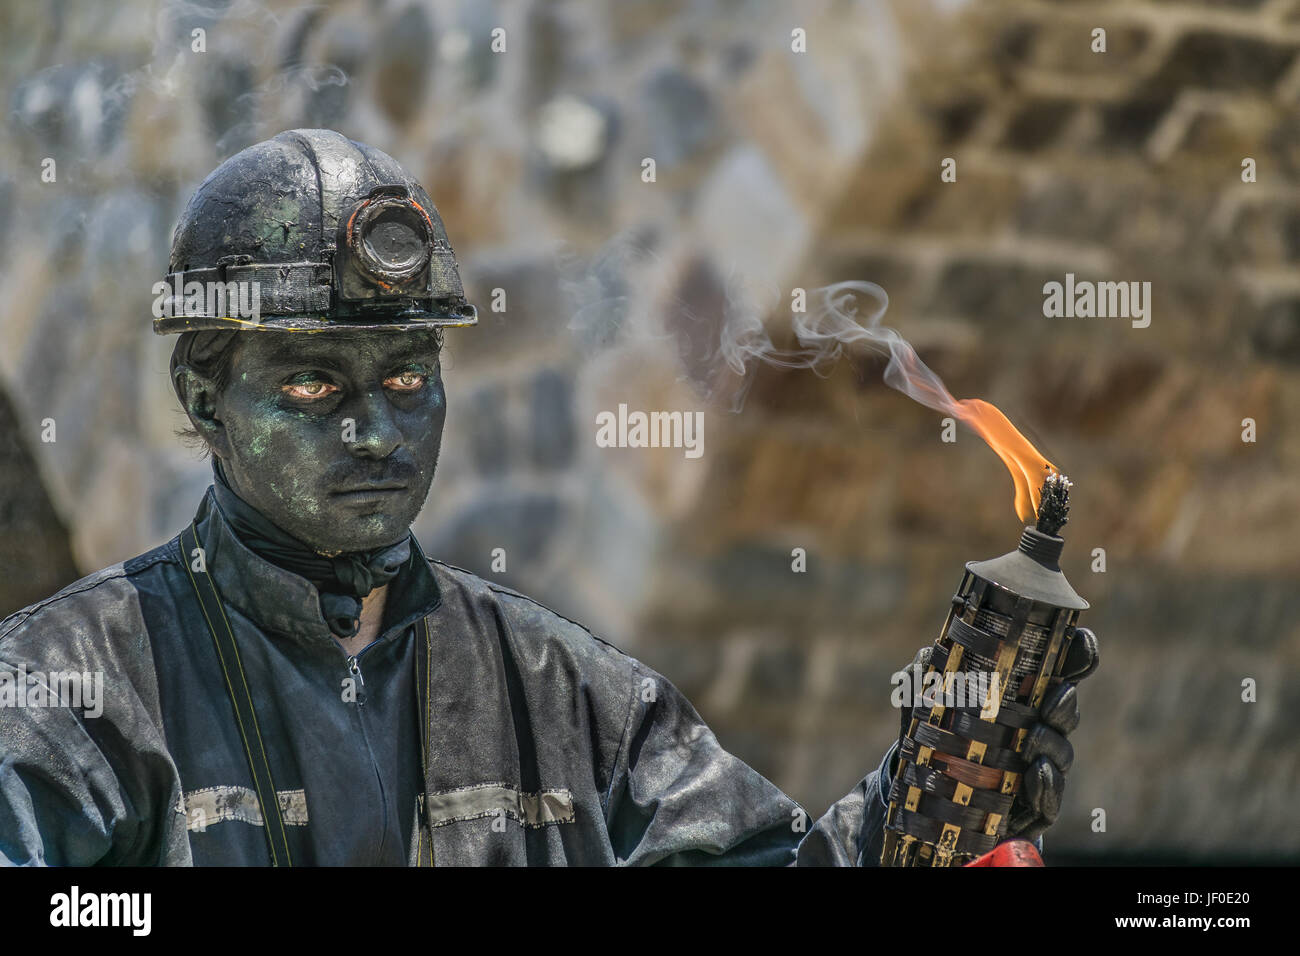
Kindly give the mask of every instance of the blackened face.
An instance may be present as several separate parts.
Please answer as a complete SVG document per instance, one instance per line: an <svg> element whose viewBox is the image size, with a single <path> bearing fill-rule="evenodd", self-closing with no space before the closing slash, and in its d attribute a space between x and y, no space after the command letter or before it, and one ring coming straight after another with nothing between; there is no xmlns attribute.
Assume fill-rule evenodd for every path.
<svg viewBox="0 0 1300 956"><path fill-rule="evenodd" d="M231 365L229 382L215 401L215 416L225 428L222 468L234 491L280 528L321 552L358 551L390 545L404 538L427 497L434 474L445 418L445 400L437 344L429 332L324 333L320 334L262 332L242 334Z"/></svg>

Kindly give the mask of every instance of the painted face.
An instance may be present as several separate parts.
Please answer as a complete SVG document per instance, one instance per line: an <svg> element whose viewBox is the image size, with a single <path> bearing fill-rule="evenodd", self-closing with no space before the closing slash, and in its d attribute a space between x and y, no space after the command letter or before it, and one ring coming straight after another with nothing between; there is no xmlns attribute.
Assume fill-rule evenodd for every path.
<svg viewBox="0 0 1300 956"><path fill-rule="evenodd" d="M260 332L243 334L232 360L229 382L215 401L215 411L227 433L227 453L221 461L232 490L280 528L321 552L358 551L390 545L404 538L427 497L437 463L446 410L438 349L431 335L424 332L294 334Z"/></svg>

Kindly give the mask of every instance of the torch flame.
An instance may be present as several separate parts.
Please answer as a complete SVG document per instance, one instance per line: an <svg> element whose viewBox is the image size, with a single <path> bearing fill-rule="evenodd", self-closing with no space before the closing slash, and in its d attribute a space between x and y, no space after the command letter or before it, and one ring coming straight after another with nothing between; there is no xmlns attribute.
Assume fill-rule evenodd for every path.
<svg viewBox="0 0 1300 956"><path fill-rule="evenodd" d="M1021 520L1028 522L1036 515L1040 500L1040 489L1044 478L1059 470L1049 461L1019 432L996 406L978 399L956 400L957 415L982 438L1001 459L1011 475L1014 486L1014 507Z"/></svg>
<svg viewBox="0 0 1300 956"><path fill-rule="evenodd" d="M892 330L881 329L891 335L886 340L889 349L890 361L884 376L886 383L927 406L958 418L975 431L1002 460L1014 482L1014 509L1021 521L1030 522L1035 518L1040 502L1042 481L1050 474L1059 471L1012 424L995 405L979 399L955 399L935 373L924 364L911 346Z"/></svg>

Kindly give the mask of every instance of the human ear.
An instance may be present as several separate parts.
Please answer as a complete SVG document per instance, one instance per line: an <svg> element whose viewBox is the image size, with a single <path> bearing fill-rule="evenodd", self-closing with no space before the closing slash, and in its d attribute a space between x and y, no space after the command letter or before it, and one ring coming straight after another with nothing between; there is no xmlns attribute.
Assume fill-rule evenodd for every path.
<svg viewBox="0 0 1300 956"><path fill-rule="evenodd" d="M211 379L187 366L179 366L174 370L173 383L178 396L195 431L217 458L228 459L230 451L228 436L224 425L218 417L216 404L219 390Z"/></svg>

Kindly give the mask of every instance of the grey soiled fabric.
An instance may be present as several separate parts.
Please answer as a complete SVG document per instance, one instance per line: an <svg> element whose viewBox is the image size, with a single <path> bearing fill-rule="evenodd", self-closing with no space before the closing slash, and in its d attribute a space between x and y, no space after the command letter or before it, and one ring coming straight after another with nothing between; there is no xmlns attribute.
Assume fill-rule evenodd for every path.
<svg viewBox="0 0 1300 956"><path fill-rule="evenodd" d="M529 598L422 555L418 547L389 588L381 637L358 656L359 684L322 618L311 583L252 554L233 534L208 492L195 518L207 571L221 596L256 710L259 737L268 757L293 865L875 865L880 853L887 784L896 749L815 824L779 789L724 749L682 694L658 673ZM72 706L0 706L0 863L39 865L268 865L271 859L248 757L215 651L178 537L160 548L84 579L0 623L0 672L9 671L10 690L25 671L27 690L53 672L102 673L102 715ZM427 769L421 781L421 721L427 732Z"/></svg>

